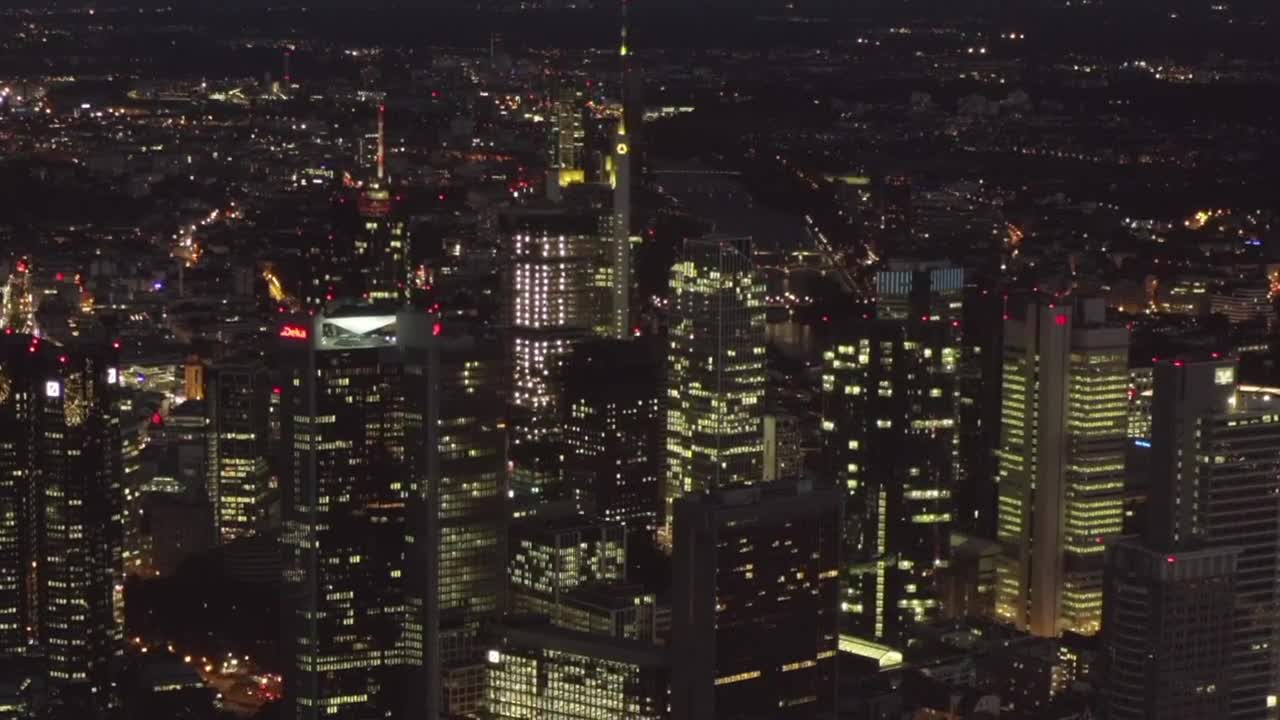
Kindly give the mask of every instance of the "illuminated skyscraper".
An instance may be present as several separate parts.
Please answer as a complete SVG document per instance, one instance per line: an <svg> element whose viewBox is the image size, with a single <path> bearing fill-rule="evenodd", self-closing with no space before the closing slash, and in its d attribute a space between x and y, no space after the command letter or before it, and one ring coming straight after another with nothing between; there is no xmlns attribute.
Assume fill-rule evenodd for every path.
<svg viewBox="0 0 1280 720"><path fill-rule="evenodd" d="M505 408L502 402L502 350L500 342L476 335L465 324L452 322L441 327L439 373L438 476L429 476L425 496L409 504L411 517L426 518L425 529L415 535L411 546L426 551L425 563L439 568L435 573L411 573L417 586L412 591L413 616L420 618L426 659L418 669L417 682L433 696L440 692L445 713L459 713L483 703L483 648L480 632L506 606L506 553L507 487Z"/></svg>
<svg viewBox="0 0 1280 720"><path fill-rule="evenodd" d="M589 216L558 210L528 210L503 216L502 229L506 240L504 286L512 378L511 403L514 409L515 440L538 439L556 431L561 407L560 375L562 363L577 342L589 335L593 318L588 283L598 248L595 224Z"/></svg>
<svg viewBox="0 0 1280 720"><path fill-rule="evenodd" d="M436 656L427 645L434 636L435 560L431 536L432 518L426 483L440 465L434 442L438 403L431 384L439 379L431 315L358 306L341 308L280 329L285 380L282 384L282 474L285 562L286 693L298 719L422 718L435 701L434 673L424 669ZM412 695L407 690L416 678L425 678Z"/></svg>
<svg viewBox="0 0 1280 720"><path fill-rule="evenodd" d="M950 537L959 460L957 417L957 368L960 351L951 322L916 320L873 320L858 322L839 334L826 354L822 388L825 466L831 469L846 498L845 561L847 589L843 605L856 635L892 644L901 642L916 623L927 621L938 614L938 580L950 557Z"/></svg>
<svg viewBox="0 0 1280 720"><path fill-rule="evenodd" d="M398 199L393 195L385 168L385 148L384 107L379 105L376 166L376 176L359 190L357 204L361 227L355 239L354 256L363 278L364 293L372 301L402 301L408 298L410 277L409 242L406 223L397 210Z"/></svg>
<svg viewBox="0 0 1280 720"><path fill-rule="evenodd" d="M686 241L683 257L673 266L671 281L671 306L667 368L665 447L666 452L665 499L665 525L670 527L675 499L689 493L760 482L763 477L763 417L766 380L764 286L752 263L748 240L713 238Z"/></svg>
<svg viewBox="0 0 1280 720"><path fill-rule="evenodd" d="M472 644L479 621L493 617L502 604L505 527L505 458L497 344L436 322L430 314L380 305L351 305L279 329L285 375L281 404L287 648L287 685L299 718L434 717L439 701L443 638Z"/></svg>
<svg viewBox="0 0 1280 720"><path fill-rule="evenodd" d="M438 504L428 503L439 510L439 540L438 593L442 622L449 624L496 615L502 605L505 587L506 513L507 486L505 409L501 401L502 375L502 351L498 341L467 334L467 328L451 324L442 328L439 338L440 358L438 451L440 471L438 487L428 487L428 497L439 498Z"/></svg>
<svg viewBox="0 0 1280 720"><path fill-rule="evenodd" d="M633 125L638 121L627 114L635 108L628 103L628 91L632 76L632 65L630 49L628 45L628 15L629 0L623 0L622 9L620 55L622 63L622 110L612 150L614 177L614 200L613 241L609 261L612 271L613 290L612 307L612 337L622 340L631 336L630 311L630 299L632 287L631 258L631 233L632 213L631 206L632 150L629 123Z"/></svg>
<svg viewBox="0 0 1280 720"><path fill-rule="evenodd" d="M614 147L614 198L613 241L610 251L609 264L612 271L613 290L612 305L612 337L619 339L631 337L630 312L630 298L632 286L631 267L631 158L630 141L624 120L620 120Z"/></svg>
<svg viewBox="0 0 1280 720"><path fill-rule="evenodd" d="M554 198L557 188L585 181L584 155L586 134L584 123L585 101L582 89L574 80L563 78L554 83L550 93L550 107L549 170L548 184Z"/></svg>
<svg viewBox="0 0 1280 720"><path fill-rule="evenodd" d="M269 447L268 406L272 392L266 367L260 362L249 360L213 364L206 372L206 407L208 414L208 476L206 484L213 507L218 542L226 543L268 528L272 503L276 494L271 482L268 458Z"/></svg>
<svg viewBox="0 0 1280 720"><path fill-rule="evenodd" d="M1036 635L1053 637L1068 629L1083 634L1096 634L1100 625L1104 542L1123 531L1127 409L1129 330L1105 323L1105 308L1099 299L1077 299L1074 308L1033 300L1005 324L1001 440L998 458L998 536L1004 552L997 573L996 616Z"/></svg>
<svg viewBox="0 0 1280 720"><path fill-rule="evenodd" d="M566 483L580 491L586 509L600 518L625 524L630 529L655 530L660 512L661 428L659 366L649 347L638 341L594 341L577 346L566 367L564 437Z"/></svg>
<svg viewBox="0 0 1280 720"><path fill-rule="evenodd" d="M599 184L580 184L565 188L561 199L569 211L582 216L582 228L586 228L588 222L592 224L596 238L590 262L588 287L591 319L591 333L598 338L629 339L631 334L620 335L614 310L618 287L613 281L619 270L615 250L620 247L615 241L618 217L615 211L616 188ZM623 260L630 262L630 251ZM623 285L630 286L629 278ZM629 299L629 292L623 299Z"/></svg>
<svg viewBox="0 0 1280 720"><path fill-rule="evenodd" d="M708 720L756 718L812 720L834 711L836 696L842 509L841 492L834 488L817 490L782 482L685 496L675 502L672 615L672 717L676 720Z"/></svg>
<svg viewBox="0 0 1280 720"><path fill-rule="evenodd" d="M112 659L122 651L123 535L122 446L118 413L117 372L104 350L58 347L26 334L0 335L0 518L0 639L6 651L24 654L35 648L47 657L51 701L69 718L88 708L104 709L111 698Z"/></svg>
<svg viewBox="0 0 1280 720"><path fill-rule="evenodd" d="M598 295L592 284L601 253L598 219L591 214L558 208L550 209L524 209L504 214L499 221L503 239L503 300L510 381L509 392L513 504L523 509L573 496L572 489L563 485L562 460L563 365L576 344L588 337L599 318Z"/></svg>
<svg viewBox="0 0 1280 720"><path fill-rule="evenodd" d="M2 290L2 307L0 307L0 326L14 333L32 333L37 331L35 317L36 305L32 291L30 264L26 259L18 259Z"/></svg>

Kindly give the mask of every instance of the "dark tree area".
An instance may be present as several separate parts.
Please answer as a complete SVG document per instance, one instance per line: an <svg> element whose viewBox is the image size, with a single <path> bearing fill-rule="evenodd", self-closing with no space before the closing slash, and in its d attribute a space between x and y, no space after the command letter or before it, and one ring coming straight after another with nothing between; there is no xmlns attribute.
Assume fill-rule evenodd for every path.
<svg viewBox="0 0 1280 720"><path fill-rule="evenodd" d="M226 570L217 551L190 558L173 577L145 579L131 578L126 584L126 625L128 638L171 641L180 652L203 655L220 655L228 652L250 656L264 670L279 672L278 647L280 620L279 589L277 584L249 582L232 577Z"/></svg>

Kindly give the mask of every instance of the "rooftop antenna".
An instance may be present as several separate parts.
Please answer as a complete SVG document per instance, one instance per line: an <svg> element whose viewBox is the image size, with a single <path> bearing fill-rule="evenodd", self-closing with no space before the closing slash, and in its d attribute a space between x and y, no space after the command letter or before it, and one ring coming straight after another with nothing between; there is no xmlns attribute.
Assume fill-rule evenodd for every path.
<svg viewBox="0 0 1280 720"><path fill-rule="evenodd" d="M385 105L380 103L378 107L377 130L377 154L376 158L377 172L377 178L380 182L385 176L385 134L384 127Z"/></svg>

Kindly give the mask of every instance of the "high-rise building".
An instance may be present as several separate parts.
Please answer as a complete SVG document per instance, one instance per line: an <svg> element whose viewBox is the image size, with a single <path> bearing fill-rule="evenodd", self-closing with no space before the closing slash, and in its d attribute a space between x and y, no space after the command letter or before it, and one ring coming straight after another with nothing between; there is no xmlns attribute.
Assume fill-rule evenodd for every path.
<svg viewBox="0 0 1280 720"><path fill-rule="evenodd" d="M574 345L589 334L593 320L588 286L592 266L598 256L597 228L591 217L561 210L526 210L505 215L501 220L505 243L504 298L512 377L510 401L513 407L513 440L517 443L556 434L561 410L561 367Z"/></svg>
<svg viewBox="0 0 1280 720"><path fill-rule="evenodd" d="M1108 325L1101 299L1078 298L1073 307L1033 299L1005 323L1001 437L998 472L998 540L1005 550L998 571L996 617L1039 636L1054 637L1068 630L1091 636L1100 626L1104 542L1123 530L1126 449L1129 332L1124 326Z"/></svg>
<svg viewBox="0 0 1280 720"><path fill-rule="evenodd" d="M918 320L862 320L840 333L825 355L822 398L825 466L831 469L846 498L845 554L846 590L843 606L855 635L892 644L902 641L913 625L938 615L941 575L948 563L959 465L957 379L960 351L951 322Z"/></svg>
<svg viewBox="0 0 1280 720"><path fill-rule="evenodd" d="M317 310L338 299L363 298L373 301L402 302L410 297L411 285L411 262L407 218L403 209L402 199L386 169L385 108L379 105L376 134L362 139L357 178L345 177L343 188L332 207L332 228L325 237L316 237L307 245L306 258L310 277L298 294L302 305ZM283 306L292 303L279 284L277 274L288 269L278 268L266 273L272 297Z"/></svg>
<svg viewBox="0 0 1280 720"><path fill-rule="evenodd" d="M0 565L0 642L7 653L43 652L46 660L51 702L72 714L89 708L104 709L111 700L112 659L122 651L123 617L123 467L118 405L118 372L105 349L60 347L27 334L0 335Z"/></svg>
<svg viewBox="0 0 1280 720"><path fill-rule="evenodd" d="M672 609L672 707L675 720L815 718L834 709L836 689L842 510L842 495L836 488L812 489L806 484L771 483L765 485L686 495L675 503Z"/></svg>
<svg viewBox="0 0 1280 720"><path fill-rule="evenodd" d="M364 296L373 301L392 301L401 302L408 298L410 285L410 263L407 224L397 208L398 198L394 196L386 170L386 154L384 121L385 107L380 105L378 109L378 127L376 145L376 175L359 189L357 200L360 228L354 239L354 260L361 275Z"/></svg>
<svg viewBox="0 0 1280 720"><path fill-rule="evenodd" d="M1102 633L1106 671L1104 677L1105 716L1111 720L1189 720L1230 717L1232 682L1232 642L1235 613L1235 581L1240 549L1235 547L1174 550L1154 548L1138 541L1126 539L1107 545Z"/></svg>
<svg viewBox="0 0 1280 720"><path fill-rule="evenodd" d="M565 405L564 434L565 471L567 483L580 491L584 508L596 516L634 529L655 530L660 513L661 431L659 367L653 352L637 341L598 341L579 345L568 362L564 376Z"/></svg>
<svg viewBox="0 0 1280 720"><path fill-rule="evenodd" d="M3 289L0 307L0 326L13 333L31 334L37 331L35 312L37 304L32 288L32 279L31 266L28 259L22 258L16 261Z"/></svg>
<svg viewBox="0 0 1280 720"><path fill-rule="evenodd" d="M433 716L435 673L427 666L438 658L427 644L434 637L436 590L433 519L426 483L440 468L436 444L438 357L434 352L432 316L422 313L367 306L347 306L280 328L282 383L282 480L286 693L298 719Z"/></svg>
<svg viewBox="0 0 1280 720"><path fill-rule="evenodd" d="M616 243L615 230L618 226L619 219L615 209L617 194L609 184L605 183L586 183L569 186L563 189L559 206L569 213L580 216L579 224L584 230L590 226L595 236L589 269L588 298L591 332L596 337L608 339L627 339L631 337L631 328L622 334L616 321L614 306L618 298L618 285L614 281L615 276L623 277L622 285L631 288L631 279L618 274L630 272L629 267L621 267L621 261L630 262L630 248L626 257L619 257L614 251L621 246ZM629 301L630 291L621 298ZM632 237L629 241L633 244L639 239Z"/></svg>
<svg viewBox="0 0 1280 720"><path fill-rule="evenodd" d="M505 573L507 501L505 409L501 398L502 378L502 349L498 341L467 333L467 327L443 326L437 339L440 355L438 454L439 468L438 486L428 489L428 497L437 498L439 537L438 593L442 622L453 623L493 617L502 607L506 584Z"/></svg>
<svg viewBox="0 0 1280 720"><path fill-rule="evenodd" d="M277 491L272 486L269 463L268 404L273 394L267 367L258 360L216 362L206 370L205 406L208 414L207 488L213 507L217 542L224 543L262 531L271 525L271 510Z"/></svg>
<svg viewBox="0 0 1280 720"><path fill-rule="evenodd" d="M1218 551L1220 558L1238 550L1234 580L1234 619L1231 642L1230 718L1274 718L1280 694L1275 648L1280 646L1280 624L1274 611L1280 599L1276 578L1280 575L1280 497L1276 490L1276 477L1280 475L1280 413L1276 412L1274 389L1238 387L1234 360L1214 358L1162 360L1155 365L1145 546L1182 564L1183 551ZM1210 624L1214 616L1206 610L1203 615L1170 616L1168 623ZM1197 654L1195 667L1206 677L1214 677L1208 666L1215 658ZM1191 665L1174 668L1190 675ZM1201 584L1207 593L1211 587L1207 579Z"/></svg>
<svg viewBox="0 0 1280 720"><path fill-rule="evenodd" d="M355 240L355 254L363 280L364 293L370 300L383 300L400 301L408 298L410 277L408 250L407 224L399 214L390 190L380 183L372 183L359 191L358 208L361 228Z"/></svg>
<svg viewBox="0 0 1280 720"><path fill-rule="evenodd" d="M550 93L550 121L548 190L554 198L559 188L585 181L585 146L586 134L584 121L585 99L581 86L571 79L563 78L554 83Z"/></svg>
<svg viewBox="0 0 1280 720"><path fill-rule="evenodd" d="M631 313L630 304L632 287L631 256L631 229L632 219L631 196L633 146L630 129L638 129L640 120L635 103L639 98L629 98L635 76L628 38L629 27L627 13L629 2L622 4L620 56L622 67L622 109L612 147L613 179L613 240L609 256L613 284L611 336L616 339L624 339L631 336Z"/></svg>
<svg viewBox="0 0 1280 720"><path fill-rule="evenodd" d="M999 443L1002 358L1004 301L1001 294L990 290L984 282L966 287L960 324L961 357L958 381L960 464L961 473L957 483L955 527L971 536L987 539L995 537L997 512L996 467L996 452Z"/></svg>
<svg viewBox="0 0 1280 720"><path fill-rule="evenodd" d="M486 653L488 684L486 717L496 720L523 720L535 718L554 718L566 720L660 720L666 717L669 671L666 659L659 649L650 644L583 633L536 622L514 619L495 629L493 642Z"/></svg>
<svg viewBox="0 0 1280 720"><path fill-rule="evenodd" d="M630 311L630 299L632 287L631 272L631 177L632 173L630 140L624 118L619 123L613 149L613 165L614 215L612 227L613 236L609 254L609 264L613 281L611 330L611 336L617 339L624 339L631 336Z"/></svg>
<svg viewBox="0 0 1280 720"><path fill-rule="evenodd" d="M763 475L763 418L766 381L764 285L753 265L748 240L712 237L686 241L683 257L672 268L667 365L665 448L667 465L663 493L666 534L670 532L674 500L688 493L761 482Z"/></svg>

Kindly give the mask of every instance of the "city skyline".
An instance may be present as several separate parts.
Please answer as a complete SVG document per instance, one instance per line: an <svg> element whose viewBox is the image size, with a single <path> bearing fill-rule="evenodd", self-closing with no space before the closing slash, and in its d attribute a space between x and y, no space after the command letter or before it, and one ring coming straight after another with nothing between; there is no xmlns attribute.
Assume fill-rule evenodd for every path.
<svg viewBox="0 0 1280 720"><path fill-rule="evenodd" d="M523 0L82 4L9 0L0 13L0 234L0 720L991 720L1280 720L1280 244L1277 5L1258 1L984 0Z"/></svg>

